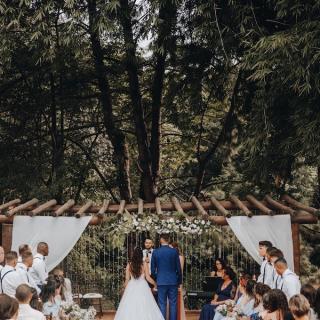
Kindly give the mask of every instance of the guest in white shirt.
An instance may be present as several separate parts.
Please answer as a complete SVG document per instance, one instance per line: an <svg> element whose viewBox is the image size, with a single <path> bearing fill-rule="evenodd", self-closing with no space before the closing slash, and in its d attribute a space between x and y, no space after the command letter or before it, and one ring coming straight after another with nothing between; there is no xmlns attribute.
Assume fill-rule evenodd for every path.
<svg viewBox="0 0 320 320"><path fill-rule="evenodd" d="M37 247L37 253L35 256L34 255L32 268L30 270L30 274L38 287L41 289L46 282L47 277L48 279L48 274L45 261L45 257L48 256L49 250L48 244L44 242L40 242Z"/></svg>
<svg viewBox="0 0 320 320"><path fill-rule="evenodd" d="M274 267L274 262L280 258L284 258L284 256L281 250L274 247L272 247L267 249L267 260L272 264L273 268L273 283L271 287L273 289L277 289L281 288L282 284L282 277L279 275L277 273Z"/></svg>
<svg viewBox="0 0 320 320"><path fill-rule="evenodd" d="M267 256L267 249L271 247L272 247L272 243L269 241L265 240L259 242L259 254L263 259L263 261L260 268L260 274L258 278L257 282L265 284L271 287L272 287L273 283L273 271L274 271L273 267L269 261L268 263Z"/></svg>
<svg viewBox="0 0 320 320"><path fill-rule="evenodd" d="M17 320L44 320L46 319L44 315L39 311L34 309L30 307L30 302L32 298L32 292L31 287L30 287L26 284L22 284L17 288L16 293L16 299L18 300L19 304L19 311Z"/></svg>
<svg viewBox="0 0 320 320"><path fill-rule="evenodd" d="M276 260L274 264L276 272L282 277L283 281L283 282L280 288L285 294L286 295L288 300L293 296L300 293L301 288L301 284L299 278L294 272L289 269L286 260L283 258L278 258L280 259Z"/></svg>
<svg viewBox="0 0 320 320"><path fill-rule="evenodd" d="M5 294L0 294L0 319L16 320L18 315L19 304L18 304L17 300Z"/></svg>
<svg viewBox="0 0 320 320"><path fill-rule="evenodd" d="M145 248L143 251L143 260L147 263L149 267L150 273L151 275L151 262L153 251L154 243L152 239L148 239L147 237L144 244Z"/></svg>
<svg viewBox="0 0 320 320"><path fill-rule="evenodd" d="M18 263L16 269L20 274L22 278L23 282L36 289L38 294L40 294L41 290L39 288L36 284L33 278L30 274L29 271L33 264L33 255L31 251L24 251L22 254L21 259L22 259L21 263Z"/></svg>
<svg viewBox="0 0 320 320"><path fill-rule="evenodd" d="M2 265L4 261L4 255L5 257L4 252L4 250L2 246L0 246L0 272L3 267L3 265Z"/></svg>
<svg viewBox="0 0 320 320"><path fill-rule="evenodd" d="M0 282L1 292L13 297L15 296L16 289L19 285L23 283L23 281L20 275L16 270L17 261L18 257L17 253L13 251L9 251L5 256L5 265L1 271L0 274Z"/></svg>

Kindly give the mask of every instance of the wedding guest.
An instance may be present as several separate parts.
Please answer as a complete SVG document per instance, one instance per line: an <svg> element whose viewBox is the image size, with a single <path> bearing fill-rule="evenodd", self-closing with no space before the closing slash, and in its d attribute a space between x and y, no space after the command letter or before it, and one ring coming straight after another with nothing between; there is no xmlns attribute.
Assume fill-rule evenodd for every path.
<svg viewBox="0 0 320 320"><path fill-rule="evenodd" d="M34 255L32 268L30 270L30 274L32 277L34 281L39 288L41 290L43 286L46 282L46 280L48 277L48 273L46 268L45 257L48 256L49 250L48 244L44 242L40 242L37 247L37 253L35 256Z"/></svg>
<svg viewBox="0 0 320 320"><path fill-rule="evenodd" d="M314 310L316 314L318 319L319 319L320 315L320 288L318 288L316 292L315 300L314 305Z"/></svg>
<svg viewBox="0 0 320 320"><path fill-rule="evenodd" d="M254 290L256 283L256 282L252 280L248 280L244 288L244 292L238 300L235 308L240 313L245 316L251 316L254 312L254 307L255 301Z"/></svg>
<svg viewBox="0 0 320 320"><path fill-rule="evenodd" d="M254 309L253 313L250 317L251 320L258 320L261 316L262 312L264 311L263 304L263 296L271 290L271 288L270 287L266 285L261 283L257 283L254 289L254 294L255 298Z"/></svg>
<svg viewBox="0 0 320 320"><path fill-rule="evenodd" d="M151 262L152 256L154 249L154 243L152 239L146 238L144 243L145 249L143 251L143 261L147 263L149 267L150 273L151 275Z"/></svg>
<svg viewBox="0 0 320 320"><path fill-rule="evenodd" d="M31 287L31 291L33 296L30 302L30 306L34 309L40 311L44 310L43 309L43 305L41 300L38 294L36 289Z"/></svg>
<svg viewBox="0 0 320 320"><path fill-rule="evenodd" d="M16 320L18 316L18 313L19 305L16 299L13 298L8 295L4 294L0 294L0 319L11 320Z"/></svg>
<svg viewBox="0 0 320 320"><path fill-rule="evenodd" d="M210 275L212 277L223 277L223 273L227 265L226 264L224 260L220 258L217 258L214 263L213 268L213 270Z"/></svg>
<svg viewBox="0 0 320 320"><path fill-rule="evenodd" d="M21 255L21 262L17 264L16 269L19 273L23 281L23 282L36 289L39 295L41 290L39 288L30 274L29 271L32 266L33 262L33 256L32 252L28 251L23 251Z"/></svg>
<svg viewBox="0 0 320 320"><path fill-rule="evenodd" d="M31 302L33 296L31 288L26 284L22 284L17 288L16 293L16 299L17 299L19 303L19 307L18 320L25 320L29 319L36 320L44 320L46 319L44 315L41 312L34 309L30 306L30 302Z"/></svg>
<svg viewBox="0 0 320 320"><path fill-rule="evenodd" d="M60 268L55 268L52 272L53 275L60 278L62 283L62 291L64 299L67 302L73 302L72 287L70 279L65 277L64 275L64 271Z"/></svg>
<svg viewBox="0 0 320 320"><path fill-rule="evenodd" d="M245 289L248 281L253 279L252 278L249 274L241 274L239 277L239 283L235 294L234 301L238 301L239 298L245 293Z"/></svg>
<svg viewBox="0 0 320 320"><path fill-rule="evenodd" d="M316 289L311 285L310 284L306 284L302 286L300 292L308 301L310 305L310 320L317 320L318 318L318 316L315 311L316 293L317 293Z"/></svg>
<svg viewBox="0 0 320 320"><path fill-rule="evenodd" d="M28 251L32 252L32 250L29 246L28 244L23 244L19 246L18 251L18 261L17 265L18 267L21 262L22 264L22 257L23 253Z"/></svg>
<svg viewBox="0 0 320 320"><path fill-rule="evenodd" d="M9 251L5 256L5 265L1 271L0 272L1 283L0 284L1 288L1 292L13 297L15 296L16 289L19 285L23 283L23 281L19 273L15 269L17 262L18 256L16 252L14 251Z"/></svg>
<svg viewBox="0 0 320 320"><path fill-rule="evenodd" d="M289 308L295 320L308 320L310 319L309 314L310 316L310 305L306 297L300 294L291 297L289 301Z"/></svg>
<svg viewBox="0 0 320 320"><path fill-rule="evenodd" d="M286 320L290 318L290 313L288 305L288 301L285 294L280 290L278 289L273 289L266 293L263 297L263 305L264 311L262 314L262 319L265 320Z"/></svg>
<svg viewBox="0 0 320 320"><path fill-rule="evenodd" d="M263 261L260 268L260 274L257 281L258 282L269 285L271 287L273 284L273 267L269 261L268 263L267 256L267 249L271 247L272 247L272 243L269 241L265 240L259 242L259 254L263 259Z"/></svg>
<svg viewBox="0 0 320 320"><path fill-rule="evenodd" d="M0 272L3 267L3 264L5 256L3 247L1 245L0 248Z"/></svg>
<svg viewBox="0 0 320 320"><path fill-rule="evenodd" d="M268 261L272 264L273 268L273 283L271 287L273 289L277 289L281 288L282 284L282 277L279 275L277 273L274 267L274 262L280 258L283 258L284 256L281 250L274 247L267 249L267 257Z"/></svg>
<svg viewBox="0 0 320 320"><path fill-rule="evenodd" d="M223 279L223 281L219 286L210 304L208 304L204 305L201 311L199 320L211 320L213 319L215 314L215 310L218 305L222 304L227 300L233 299L233 295L235 288L233 282L236 276L235 272L230 267L226 267L224 271L222 279Z"/></svg>
<svg viewBox="0 0 320 320"><path fill-rule="evenodd" d="M61 282L56 279L55 277L51 276L47 279L47 283L43 286L43 289L40 296L43 303L43 314L46 316L52 315L54 317L59 318L61 306L62 299L61 296L61 290L62 286Z"/></svg>
<svg viewBox="0 0 320 320"><path fill-rule="evenodd" d="M294 272L289 269L286 260L283 258L278 258L280 259L276 260L274 265L277 273L281 276L283 281L281 287L278 289L280 289L284 292L287 297L288 301L293 295L299 294L300 293L301 285L299 278Z"/></svg>

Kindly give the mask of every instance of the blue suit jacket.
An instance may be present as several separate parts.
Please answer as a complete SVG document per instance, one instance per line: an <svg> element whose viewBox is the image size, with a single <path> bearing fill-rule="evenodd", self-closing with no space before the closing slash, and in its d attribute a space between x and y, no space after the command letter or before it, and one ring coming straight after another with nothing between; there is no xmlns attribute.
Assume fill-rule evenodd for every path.
<svg viewBox="0 0 320 320"><path fill-rule="evenodd" d="M154 250L152 255L151 264L151 272L153 276L157 278L157 285L180 285L182 282L182 274L180 262L179 255L177 250L166 245Z"/></svg>

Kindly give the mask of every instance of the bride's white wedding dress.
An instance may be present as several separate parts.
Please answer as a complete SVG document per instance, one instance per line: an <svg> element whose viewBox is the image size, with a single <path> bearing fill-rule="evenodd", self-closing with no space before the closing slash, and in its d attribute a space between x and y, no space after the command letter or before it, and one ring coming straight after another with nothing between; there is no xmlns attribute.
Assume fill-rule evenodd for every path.
<svg viewBox="0 0 320 320"><path fill-rule="evenodd" d="M144 273L137 279L135 279L131 276L127 286L125 290L116 313L114 320L164 320L160 310L154 298L150 288L145 278Z"/></svg>

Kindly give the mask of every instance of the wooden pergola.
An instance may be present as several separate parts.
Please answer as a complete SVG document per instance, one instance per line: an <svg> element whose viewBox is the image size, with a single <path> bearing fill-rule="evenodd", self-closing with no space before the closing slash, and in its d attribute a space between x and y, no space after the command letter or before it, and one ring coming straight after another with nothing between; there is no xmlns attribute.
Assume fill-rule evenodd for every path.
<svg viewBox="0 0 320 320"><path fill-rule="evenodd" d="M247 195L244 199L240 199L233 194L228 200L218 200L212 196L205 201L201 201L195 197L191 197L190 201L186 202L181 202L175 197L171 197L171 201L162 202L158 197L153 203L147 203L140 199L134 203L127 203L123 200L116 204L112 203L108 200L104 200L100 206L95 204L90 199L83 205L76 204L72 198L63 204L57 204L57 201L53 199L43 203L35 198L23 203L20 199L15 199L0 205L0 223L2 226L2 244L5 250L9 250L11 246L12 234L12 222L16 214L33 216L42 215L48 215L56 217L63 216L72 216L79 218L85 215L92 215L90 225L97 225L106 222L115 214L121 215L125 210L129 212L136 213L142 215L146 212L152 212L167 218L164 213L173 211L185 214L192 219L195 215L200 215L205 219L210 220L213 224L222 226L228 224L226 219L234 215L244 215L250 218L254 215L266 215L289 214L291 217L294 252L294 261L296 273L299 273L300 265L300 251L299 224L314 224L318 222L318 217L320 210L304 204L287 195L282 196L280 200L276 200L267 194L263 200L259 200L252 195Z"/></svg>

